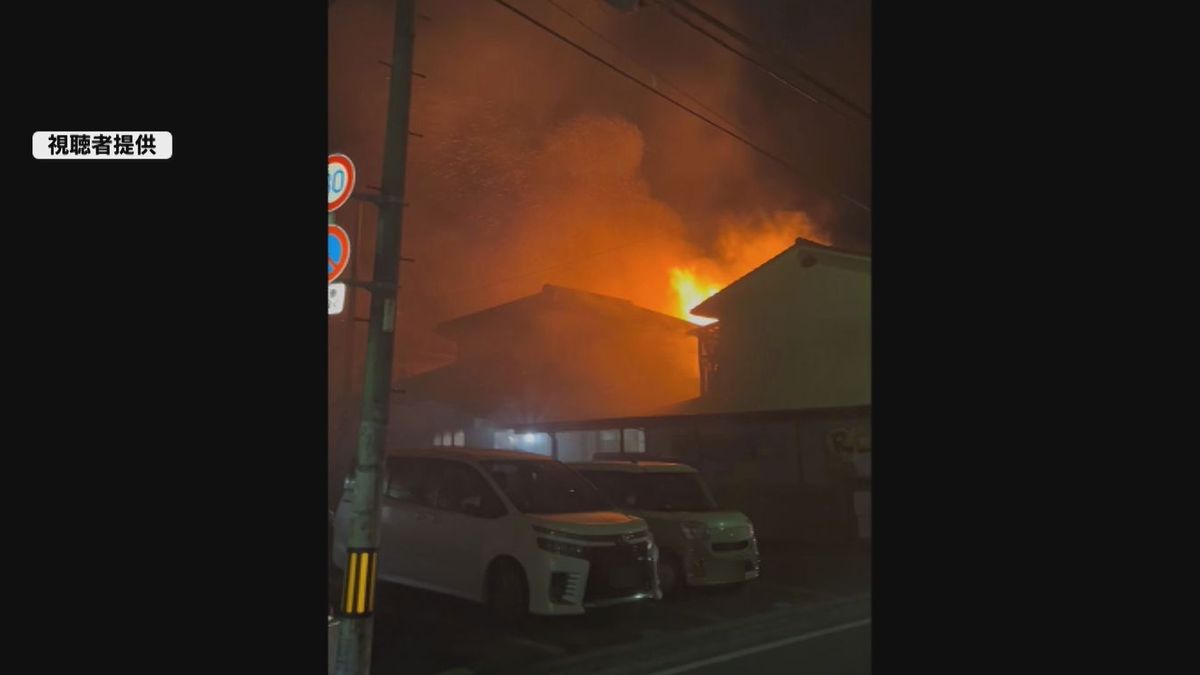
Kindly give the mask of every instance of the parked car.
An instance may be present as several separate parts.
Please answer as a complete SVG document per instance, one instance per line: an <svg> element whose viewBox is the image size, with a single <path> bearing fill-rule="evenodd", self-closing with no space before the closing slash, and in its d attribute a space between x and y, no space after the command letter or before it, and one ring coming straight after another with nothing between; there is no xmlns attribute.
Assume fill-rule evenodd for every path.
<svg viewBox="0 0 1200 675"><path fill-rule="evenodd" d="M743 513L719 508L696 468L675 462L628 458L570 465L585 476L619 508L646 521L649 525L659 549L658 575L662 592L668 594L683 586L707 586L740 583L757 578L760 572L760 557L752 522Z"/></svg>
<svg viewBox="0 0 1200 675"><path fill-rule="evenodd" d="M544 615L581 614L589 607L661 597L656 576L657 548L645 521L613 510L607 500L584 478L560 462L525 452L441 447L388 453L380 526L379 580L426 589L488 604L502 617L513 620L527 612ZM354 486L350 482L335 515L333 556L336 567L345 569L350 499Z"/></svg>

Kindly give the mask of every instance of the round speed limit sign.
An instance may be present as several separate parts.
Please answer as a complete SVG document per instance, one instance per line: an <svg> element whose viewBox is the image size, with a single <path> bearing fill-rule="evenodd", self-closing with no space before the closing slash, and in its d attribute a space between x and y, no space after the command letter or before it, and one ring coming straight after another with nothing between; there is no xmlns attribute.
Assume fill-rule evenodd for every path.
<svg viewBox="0 0 1200 675"><path fill-rule="evenodd" d="M334 212L346 203L353 191L356 174L354 164L345 154L331 154L328 159L328 212Z"/></svg>

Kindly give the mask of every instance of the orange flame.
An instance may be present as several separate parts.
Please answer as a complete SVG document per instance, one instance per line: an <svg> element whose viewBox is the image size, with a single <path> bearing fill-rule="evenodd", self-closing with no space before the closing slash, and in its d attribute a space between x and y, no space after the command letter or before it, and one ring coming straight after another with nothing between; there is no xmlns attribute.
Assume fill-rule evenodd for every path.
<svg viewBox="0 0 1200 675"><path fill-rule="evenodd" d="M702 280L693 268L674 267L670 270L671 286L676 296L678 316L698 325L707 325L713 323L715 319L693 316L689 311L720 291L722 285L710 280Z"/></svg>
<svg viewBox="0 0 1200 675"><path fill-rule="evenodd" d="M792 211L761 215L751 219L725 218L712 257L693 258L689 263L670 267L670 284L672 296L669 312L697 325L709 325L716 320L692 315L690 311L726 286L790 247L799 236L825 245L832 243L826 233L812 223L803 212Z"/></svg>

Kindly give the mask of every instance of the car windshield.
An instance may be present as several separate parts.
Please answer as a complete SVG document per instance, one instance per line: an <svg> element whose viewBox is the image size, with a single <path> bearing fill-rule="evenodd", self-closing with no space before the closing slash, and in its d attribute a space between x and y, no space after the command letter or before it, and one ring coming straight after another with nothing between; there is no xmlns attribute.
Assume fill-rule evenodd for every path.
<svg viewBox="0 0 1200 675"><path fill-rule="evenodd" d="M693 512L714 511L718 507L697 473L633 473L613 471L589 471L586 475L610 500L619 507L652 511L684 511Z"/></svg>
<svg viewBox="0 0 1200 675"><path fill-rule="evenodd" d="M481 462L485 469L519 511L531 514L561 514L611 510L611 505L595 487L573 470L560 463L549 460L490 460Z"/></svg>

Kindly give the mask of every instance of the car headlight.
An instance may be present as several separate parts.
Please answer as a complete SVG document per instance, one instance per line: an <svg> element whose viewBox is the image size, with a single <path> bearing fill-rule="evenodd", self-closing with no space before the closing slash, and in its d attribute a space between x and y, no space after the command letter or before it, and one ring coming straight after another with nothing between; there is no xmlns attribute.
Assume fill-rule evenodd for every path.
<svg viewBox="0 0 1200 675"><path fill-rule="evenodd" d="M538 537L536 542L540 548L549 552L570 557L585 559L585 550L583 546L555 540Z"/></svg>
<svg viewBox="0 0 1200 675"><path fill-rule="evenodd" d="M707 529L704 523L696 521L685 521L680 524L682 532L685 538L689 540L696 540L704 538L707 534Z"/></svg>

